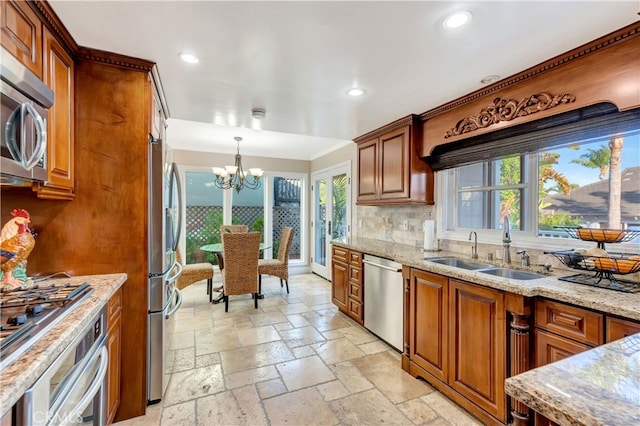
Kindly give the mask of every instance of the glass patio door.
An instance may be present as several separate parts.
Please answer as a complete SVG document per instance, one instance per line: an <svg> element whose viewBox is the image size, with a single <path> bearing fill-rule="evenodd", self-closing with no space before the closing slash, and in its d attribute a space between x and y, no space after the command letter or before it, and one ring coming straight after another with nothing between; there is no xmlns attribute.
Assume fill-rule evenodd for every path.
<svg viewBox="0 0 640 426"><path fill-rule="evenodd" d="M311 225L312 231L312 239L311 266L313 272L329 280L331 279L331 240L347 236L349 231L351 198L350 179L350 164L344 164L332 169L312 174L312 184L313 212Z"/></svg>

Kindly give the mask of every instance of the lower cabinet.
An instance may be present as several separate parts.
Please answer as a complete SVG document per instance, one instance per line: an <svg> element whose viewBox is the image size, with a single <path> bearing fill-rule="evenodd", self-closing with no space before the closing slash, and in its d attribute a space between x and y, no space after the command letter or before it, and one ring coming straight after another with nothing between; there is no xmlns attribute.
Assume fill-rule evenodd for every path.
<svg viewBox="0 0 640 426"><path fill-rule="evenodd" d="M464 407L488 421L506 423L506 398L503 385L506 374L507 329L504 292L412 268L410 275L409 308L409 372L415 376L422 376Z"/></svg>
<svg viewBox="0 0 640 426"><path fill-rule="evenodd" d="M614 317L608 316L606 318L606 334L605 338L607 343L638 333L640 333L640 323Z"/></svg>
<svg viewBox="0 0 640 426"><path fill-rule="evenodd" d="M112 297L108 304L108 339L107 346L109 359L108 364L106 391L106 415L108 424L112 423L120 403L120 387L121 343L121 330L122 322L121 318L122 306L122 289L119 289Z"/></svg>
<svg viewBox="0 0 640 426"><path fill-rule="evenodd" d="M364 324L364 290L362 260L362 253L340 247L333 246L332 251L332 299L334 304L343 312L362 325Z"/></svg>

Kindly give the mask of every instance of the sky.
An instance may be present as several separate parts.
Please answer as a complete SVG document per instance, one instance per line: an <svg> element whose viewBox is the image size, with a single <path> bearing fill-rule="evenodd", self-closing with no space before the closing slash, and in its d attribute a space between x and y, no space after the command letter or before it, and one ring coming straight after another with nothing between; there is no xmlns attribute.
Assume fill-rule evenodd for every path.
<svg viewBox="0 0 640 426"><path fill-rule="evenodd" d="M550 152L554 152L561 153L558 164L554 166L554 169L562 172L568 179L572 183L576 183L581 186L598 181L599 177L599 169L591 169L575 163L571 163L571 160L579 158L584 153L588 153L588 148L597 149L603 145L608 146L608 139L603 141L581 146L580 150L564 149L549 149ZM622 150L622 171L626 168L640 166L640 134L636 134L631 136L626 136ZM640 190L640 182L638 186Z"/></svg>

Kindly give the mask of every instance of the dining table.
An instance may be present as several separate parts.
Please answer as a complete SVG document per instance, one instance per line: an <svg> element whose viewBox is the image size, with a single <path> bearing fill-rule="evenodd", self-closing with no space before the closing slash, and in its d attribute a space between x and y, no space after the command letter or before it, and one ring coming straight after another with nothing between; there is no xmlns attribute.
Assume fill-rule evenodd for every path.
<svg viewBox="0 0 640 426"><path fill-rule="evenodd" d="M222 271L224 268L223 247L223 243L213 243L200 246L200 250L203 251L212 253L216 255L218 262L219 269ZM212 289L215 291L220 292L219 296L213 299L212 303L218 303L222 301L224 296L223 289L224 287L220 286ZM259 249L260 253L267 249L271 248L271 245L266 243L260 242ZM263 299L264 295L259 293L258 298Z"/></svg>

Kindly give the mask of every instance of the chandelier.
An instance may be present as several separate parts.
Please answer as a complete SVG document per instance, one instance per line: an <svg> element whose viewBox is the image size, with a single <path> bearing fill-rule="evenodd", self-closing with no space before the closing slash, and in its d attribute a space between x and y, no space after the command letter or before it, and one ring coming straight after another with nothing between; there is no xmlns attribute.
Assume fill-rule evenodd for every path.
<svg viewBox="0 0 640 426"><path fill-rule="evenodd" d="M233 137L237 142L237 153L235 156L235 165L233 166L228 165L223 168L221 167L212 167L215 178L214 182L215 186L221 189L235 189L238 193L242 188L255 189L261 188L261 178L263 174L263 170L259 168L250 168L248 172L244 171L241 161L241 156L239 152L239 144L242 139L241 137Z"/></svg>

